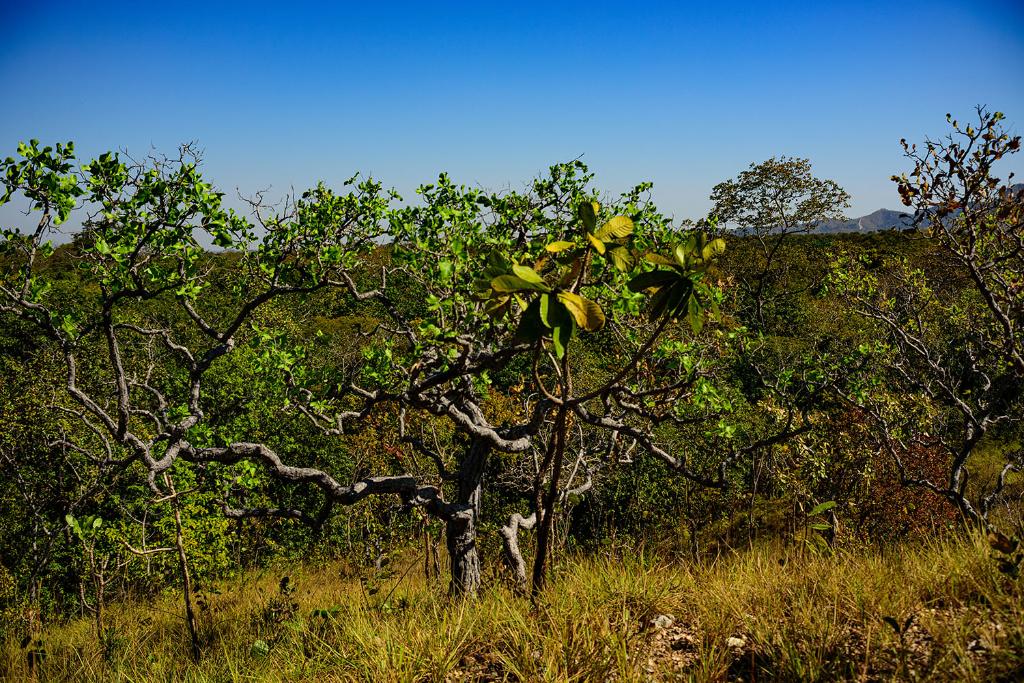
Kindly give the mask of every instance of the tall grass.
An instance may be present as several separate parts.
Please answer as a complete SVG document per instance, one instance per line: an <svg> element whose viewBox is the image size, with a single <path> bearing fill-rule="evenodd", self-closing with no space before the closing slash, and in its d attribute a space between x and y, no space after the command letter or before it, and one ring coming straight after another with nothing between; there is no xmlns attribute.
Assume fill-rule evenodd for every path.
<svg viewBox="0 0 1024 683"><path fill-rule="evenodd" d="M634 553L564 559L537 605L498 586L487 587L477 601L452 603L443 594L444 587L412 572L378 579L379 592L335 565L260 572L218 585L201 600L202 661L191 663L177 596L113 605L108 614L115 635L101 648L87 619L52 625L43 634L46 656L35 673L40 681L393 681L516 680L544 681L637 680L1024 680L1024 604L1020 582L1000 574L983 539L958 539L879 552L850 550L811 556L768 545L701 565ZM29 678L25 650L14 640L4 643L1 664L8 679ZM282 591L281 574L291 577Z"/></svg>

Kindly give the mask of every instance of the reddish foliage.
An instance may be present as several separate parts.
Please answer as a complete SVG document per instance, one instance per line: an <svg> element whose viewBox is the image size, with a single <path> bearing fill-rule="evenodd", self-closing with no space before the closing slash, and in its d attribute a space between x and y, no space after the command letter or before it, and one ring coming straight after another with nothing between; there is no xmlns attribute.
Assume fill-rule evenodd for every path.
<svg viewBox="0 0 1024 683"><path fill-rule="evenodd" d="M836 428L831 440L838 457L832 461L828 479L822 483L818 498L822 500L836 500L842 509L851 511L847 520L853 535L864 540L887 540L933 532L946 528L957 520L957 511L949 502L925 488L901 484L898 467L891 456L878 444L873 425L862 411L851 409L832 423ZM927 479L940 483L946 480L947 457L936 444L916 444L899 453L909 477Z"/></svg>

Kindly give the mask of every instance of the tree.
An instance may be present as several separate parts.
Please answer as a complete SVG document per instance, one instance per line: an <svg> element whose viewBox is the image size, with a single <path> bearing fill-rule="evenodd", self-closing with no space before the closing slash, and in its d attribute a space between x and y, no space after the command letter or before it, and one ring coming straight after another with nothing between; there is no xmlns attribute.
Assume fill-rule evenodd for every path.
<svg viewBox="0 0 1024 683"><path fill-rule="evenodd" d="M734 179L723 181L714 187L710 198L713 203L711 215L716 216L722 226L730 226L739 234L751 235L760 245L756 263L748 264L740 272L739 282L744 299L740 308L748 320L762 330L766 327L766 308L795 293L780 284L785 276L785 262L778 258L788 237L793 234L812 231L828 220L843 219L842 210L849 206L849 196L835 181L813 177L809 159L783 157L772 157L743 171Z"/></svg>
<svg viewBox="0 0 1024 683"><path fill-rule="evenodd" d="M882 450L892 457L904 484L929 490L951 502L968 523L985 526L1006 485L1008 475L1021 468L1021 449L1003 448L1001 466L987 490L980 481L969 487L971 468L980 468L977 456L987 438L1011 431L1022 422L1024 390L1024 225L1024 194L1020 188L994 175L996 163L1020 150L1020 136L1010 136L1003 127L1003 113L977 108L978 122L964 126L947 115L953 131L940 141L927 139L920 147L901 141L906 157L915 165L912 171L893 177L904 204L913 208L918 232L913 238L924 240L938 255L955 265L960 279L951 287L901 260L887 270L845 261L832 277L863 317L873 323L881 339L861 350L885 371L886 386L865 376L849 399L872 417ZM908 453L925 452L944 465L945 481L927 476L909 464Z"/></svg>
<svg viewBox="0 0 1024 683"><path fill-rule="evenodd" d="M674 317L686 317L696 330L712 302L702 271L722 246L695 236L654 264L668 267L641 273L634 248L672 235L662 223L634 235L633 219L617 214L601 219L582 164L559 165L524 193L488 194L455 186L445 177L421 190L424 206L389 208L398 197L373 180L350 179L347 194L337 194L321 185L275 208L253 199L254 222L222 206L222 195L200 176L197 157L187 145L177 157L126 161L112 153L75 167L73 144L41 147L34 140L2 163L5 202L18 195L40 216L32 230L4 230L0 312L36 327L59 349L66 372L66 410L84 426L69 443L106 474L140 468L155 498L177 497L165 475L186 462L207 481L242 482L246 463L257 463L276 481L318 491L323 500L319 511L283 506L238 507L225 495L224 512L233 519L281 517L322 527L334 510L374 496L391 495L444 521L452 569L452 594L473 594L480 582L476 532L482 501L482 479L489 452L525 453L553 410L556 428L537 477L537 502L546 550L563 462L568 413L587 425L630 437L692 479L724 487L723 470L704 476L656 444L652 434L629 420L664 421L664 411L691 386L695 372L637 394L639 363ZM331 435L343 437L383 411L396 410L400 438L434 465L430 475L415 462L394 475L363 473L347 485L321 467L288 464L273 446L218 427L208 395L227 359L249 342L261 349L261 372L282 378L288 406ZM260 325L275 300L335 290L373 315L377 327L365 332L364 363L340 368L307 362L308 344ZM598 388L572 397L567 348L579 329L597 332L612 308L626 315L638 313L645 291L652 295L652 332ZM487 400L494 374L509 370L521 358L538 385L556 384L523 415L489 416ZM76 244L85 274L71 297L56 295L46 264L54 253L49 238L75 211L86 212ZM438 418L450 422L466 446L451 464L413 431ZM231 252L232 269L213 266L203 243ZM378 258L387 241L379 278L367 272L366 263ZM403 299L418 294L427 300L427 312ZM603 292L605 307L585 295ZM629 400L655 401L652 408ZM542 578L545 550L537 563Z"/></svg>
<svg viewBox="0 0 1024 683"><path fill-rule="evenodd" d="M688 396L699 373L678 363L660 383L648 375L644 395L651 407L623 400L637 385L645 358L676 317L698 330L714 300L713 288L704 281L704 271L725 244L693 234L668 258L650 253L642 260L639 247L662 246L678 238L662 217L638 198L647 186L635 189L610 209L596 202L585 167L579 162L551 167L550 175L533 183L525 193L487 194L452 184L446 176L420 190L426 205L399 210L391 219L395 241L382 279L406 281L428 303L426 311L396 305L382 284L373 291L383 320L372 335L371 355L382 370L352 378L313 378L302 371L307 386L298 387L300 408L328 430L342 433L345 423L389 403L401 406L400 429L404 440L436 466L434 476L453 482L460 511L446 526L455 593L474 592L480 580L476 532L481 513L482 479L490 453L540 453L533 470L531 516L515 516L503 532L506 553L518 582L525 582L524 562L518 548L517 531L539 523L533 577L534 594L541 588L557 503L585 490L588 484L561 486L566 463L580 460L566 457L566 439L572 419L579 426L633 438L683 475L718 487L726 484L719 472L703 475L656 444L649 427L631 425L632 418L664 421L667 407ZM586 369L594 386L577 393L573 381L578 336L600 333L607 326L623 333L624 364L611 371L591 366ZM437 451L409 433L409 410L446 419L465 436L465 449L451 466ZM494 377L500 375L540 396L517 415L507 415L503 425L493 415L491 393L501 393ZM651 323L636 325L645 291L652 296ZM651 263L668 268L643 273ZM617 415L619 404L632 406Z"/></svg>

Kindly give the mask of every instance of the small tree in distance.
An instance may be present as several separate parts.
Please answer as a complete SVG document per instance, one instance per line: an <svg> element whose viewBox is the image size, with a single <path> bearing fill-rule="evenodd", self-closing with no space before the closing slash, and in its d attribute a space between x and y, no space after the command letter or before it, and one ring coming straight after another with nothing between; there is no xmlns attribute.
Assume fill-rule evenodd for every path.
<svg viewBox="0 0 1024 683"><path fill-rule="evenodd" d="M849 206L849 195L835 181L813 177L809 159L783 157L773 157L763 162L754 164L734 178L715 185L710 198L713 203L711 214L718 218L724 228L730 226L736 233L751 235L759 245L756 264L748 264L738 282L742 290L743 308L748 320L760 330L764 330L767 322L766 308L795 293L778 286L786 274L779 269L785 267L779 254L789 235L809 232L830 220L843 219L843 209Z"/></svg>

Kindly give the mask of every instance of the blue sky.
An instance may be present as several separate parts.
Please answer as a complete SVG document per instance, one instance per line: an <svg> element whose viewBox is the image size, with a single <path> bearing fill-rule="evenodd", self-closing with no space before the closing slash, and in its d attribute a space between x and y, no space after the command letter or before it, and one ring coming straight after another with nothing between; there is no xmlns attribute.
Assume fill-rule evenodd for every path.
<svg viewBox="0 0 1024 683"><path fill-rule="evenodd" d="M552 163L583 155L605 189L616 192L644 179L653 180L658 204L680 218L703 215L711 187L754 162L779 154L809 157L818 175L835 179L854 196L850 216L899 205L889 175L905 168L897 141L943 133L947 111L966 118L977 103L1003 110L1015 131L1024 131L1024 5L1019 0L982 2L734 3L302 3L35 3L0 0L0 140L10 155L20 139L75 140L83 156L121 147L142 155L152 146L170 153L181 141L196 140L205 151L206 175L230 193L270 187L273 195L323 180L336 185L357 170L373 174L406 194L444 169L463 182L493 188L518 187Z"/></svg>

